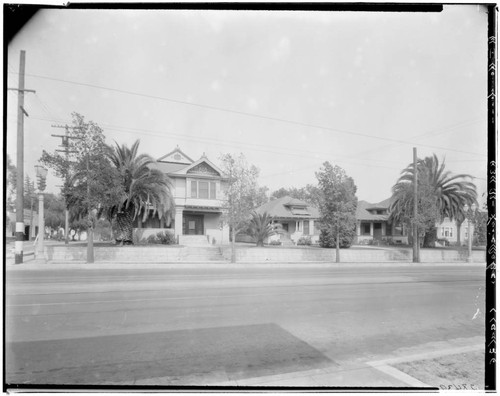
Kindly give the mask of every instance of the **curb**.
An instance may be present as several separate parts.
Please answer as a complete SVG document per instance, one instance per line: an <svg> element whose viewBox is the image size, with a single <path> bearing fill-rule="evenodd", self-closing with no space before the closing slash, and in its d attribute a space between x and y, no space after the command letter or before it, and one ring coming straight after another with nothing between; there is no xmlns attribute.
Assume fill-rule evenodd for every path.
<svg viewBox="0 0 500 396"><path fill-rule="evenodd" d="M392 267L413 267L417 268L426 267L485 267L486 263L437 262L433 263L384 262L342 263L314 262L239 262L235 263L223 262L163 262L147 263L135 262L115 262L105 261L88 264L82 261L76 262L45 262L33 259L25 263L19 264L7 263L6 268L9 271L36 270L71 269L136 269L140 268L149 269L155 268L159 269L208 268L235 269L280 268L369 268Z"/></svg>

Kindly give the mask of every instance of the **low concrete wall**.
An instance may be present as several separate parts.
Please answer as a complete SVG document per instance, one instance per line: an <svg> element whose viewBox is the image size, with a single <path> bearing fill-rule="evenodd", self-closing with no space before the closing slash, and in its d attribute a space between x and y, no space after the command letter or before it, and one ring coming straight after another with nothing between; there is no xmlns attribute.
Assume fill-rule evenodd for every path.
<svg viewBox="0 0 500 396"><path fill-rule="evenodd" d="M165 263L171 262L198 261L230 261L231 255L231 249L229 245L222 248L200 248L196 249L177 245L127 246L118 247L102 246L97 245L94 249L95 262ZM291 262L303 263L308 262L336 262L336 249L269 247L245 247L237 246L236 255L237 262L247 263L268 262L282 263ZM404 262L412 262L412 251L408 249L340 249L340 261L345 263ZM82 245L74 246L45 246L44 256L47 262L86 262L86 246ZM448 250L434 250L428 249L420 251L421 263L458 262L467 262L467 252ZM473 262L480 263L486 263L485 251L473 251Z"/></svg>
<svg viewBox="0 0 500 396"><path fill-rule="evenodd" d="M94 260L97 262L104 262L108 261L137 263L144 262L176 262L181 261L183 254L183 249L177 245L163 246L159 244L154 246L141 247L135 246L109 247L94 246ZM86 246L49 246L45 247L44 252L45 260L49 262L57 261L72 262L70 261L85 262L87 257L87 251Z"/></svg>
<svg viewBox="0 0 500 396"><path fill-rule="evenodd" d="M236 258L237 262L336 262L336 249L309 248L259 247L239 248L236 251ZM340 262L412 262L412 251L407 249L340 249ZM443 250L421 250L420 254L421 262L466 262L468 257L459 251ZM485 262L485 251L473 251L473 262ZM231 251L230 247L225 247L223 253L225 260L230 260L231 255Z"/></svg>

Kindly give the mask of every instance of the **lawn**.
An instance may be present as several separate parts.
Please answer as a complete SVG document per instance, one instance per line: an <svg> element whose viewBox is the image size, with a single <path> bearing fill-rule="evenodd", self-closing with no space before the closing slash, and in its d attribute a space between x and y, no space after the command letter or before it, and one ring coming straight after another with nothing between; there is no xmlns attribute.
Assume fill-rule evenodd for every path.
<svg viewBox="0 0 500 396"><path fill-rule="evenodd" d="M470 352L444 356L432 359L411 361L395 364L394 367L430 386L435 386L442 390L480 390L484 389L484 351Z"/></svg>

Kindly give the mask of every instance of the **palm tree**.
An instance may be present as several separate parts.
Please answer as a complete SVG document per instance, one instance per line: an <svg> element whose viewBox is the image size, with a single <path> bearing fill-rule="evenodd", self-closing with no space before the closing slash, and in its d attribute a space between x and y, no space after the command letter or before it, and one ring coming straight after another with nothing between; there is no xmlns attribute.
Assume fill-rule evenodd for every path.
<svg viewBox="0 0 500 396"><path fill-rule="evenodd" d="M266 212L259 214L254 211L252 214L252 218L250 222L250 229L252 236L256 238L257 246L264 246L264 240L275 233L273 226L271 224L274 218Z"/></svg>
<svg viewBox="0 0 500 396"><path fill-rule="evenodd" d="M167 214L171 220L174 204L173 196L170 189L171 182L167 175L152 166L156 161L148 154L138 154L139 139L130 148L125 145L119 146L116 142L114 147L109 147L108 157L120 174L124 193L121 198L111 209L108 213L109 219L116 218L116 228L115 239L122 243L126 242L132 243L133 222L138 216L142 216L142 221L157 214L160 219Z"/></svg>
<svg viewBox="0 0 500 396"><path fill-rule="evenodd" d="M419 190L425 190L426 195L425 200L433 202L438 212L440 218L435 220L443 221L445 217L461 223L465 217L463 212L465 204L477 203L477 194L475 184L471 182L472 176L465 174L452 175L450 171L446 171L444 161L440 164L436 154L417 161L417 177ZM412 213L413 198L412 194L408 194L408 186L413 185L414 169L413 164L411 164L401 172L401 176L393 187L393 198L390 208L392 220L401 221L405 214Z"/></svg>

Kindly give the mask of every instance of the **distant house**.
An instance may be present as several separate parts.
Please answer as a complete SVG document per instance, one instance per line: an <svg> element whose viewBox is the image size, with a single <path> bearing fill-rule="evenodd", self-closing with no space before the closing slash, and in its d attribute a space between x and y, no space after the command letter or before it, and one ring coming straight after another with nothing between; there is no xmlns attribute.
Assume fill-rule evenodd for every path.
<svg viewBox="0 0 500 396"><path fill-rule="evenodd" d="M257 213L262 214L265 212L274 217L274 226L281 231L269 240L279 240L285 244L293 242L295 245L302 236L310 236L313 243L317 243L319 238L319 213L318 209L301 200L296 199L289 196L286 196L281 198L272 200L256 209Z"/></svg>
<svg viewBox="0 0 500 396"><path fill-rule="evenodd" d="M409 231L407 226L403 224L398 224L389 221L389 207L393 199L389 198L381 202L374 204L369 203L365 201L358 201L356 217L357 221L357 228L355 244L364 244L382 241L392 242L396 244L407 244ZM453 244L458 242L458 229L456 221L452 221L447 217L441 222L438 218L436 221L437 239L444 239ZM468 224L465 220L460 227L460 240L463 245L468 240Z"/></svg>
<svg viewBox="0 0 500 396"><path fill-rule="evenodd" d="M24 220L23 218L24 226L24 234L25 240L34 239L38 233L38 212L34 210L32 211L29 209L24 209ZM6 236L15 236L16 214L15 212L7 212L7 216L8 220L6 226Z"/></svg>
<svg viewBox="0 0 500 396"><path fill-rule="evenodd" d="M172 229L175 235L180 237L180 243L189 239L194 240L203 236L208 242L220 244L229 242L229 227L222 224L223 207L225 196L225 191L227 179L221 170L204 155L195 162L178 147L157 160L155 167L168 175L172 182L172 192L175 202L175 218L171 224L166 218L160 219L156 216L143 223L137 218L136 223L136 228L151 228L155 229L164 228Z"/></svg>
<svg viewBox="0 0 500 396"><path fill-rule="evenodd" d="M378 241L383 241L392 242L398 244L408 244L408 234L404 225L397 224L389 221L389 209L391 202L391 197L381 202L374 204L369 203L365 201L358 201L356 216L356 233L355 244L366 244Z"/></svg>

